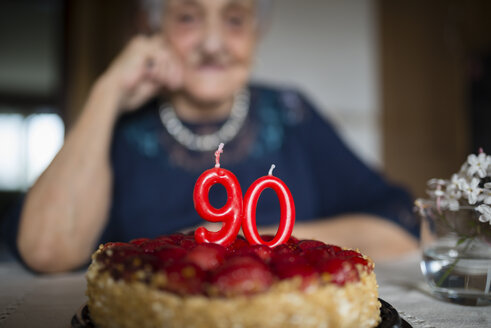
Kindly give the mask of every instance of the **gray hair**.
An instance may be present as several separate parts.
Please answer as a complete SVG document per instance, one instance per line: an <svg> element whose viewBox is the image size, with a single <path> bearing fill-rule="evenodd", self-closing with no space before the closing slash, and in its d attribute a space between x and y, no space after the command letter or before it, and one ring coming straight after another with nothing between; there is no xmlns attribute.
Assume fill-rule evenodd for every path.
<svg viewBox="0 0 491 328"><path fill-rule="evenodd" d="M165 3L166 0L140 0L140 5L147 18L149 26L152 30L158 30L160 26ZM273 0L255 0L258 5L257 8L257 15L260 29L263 29L270 17L272 9L273 4Z"/></svg>

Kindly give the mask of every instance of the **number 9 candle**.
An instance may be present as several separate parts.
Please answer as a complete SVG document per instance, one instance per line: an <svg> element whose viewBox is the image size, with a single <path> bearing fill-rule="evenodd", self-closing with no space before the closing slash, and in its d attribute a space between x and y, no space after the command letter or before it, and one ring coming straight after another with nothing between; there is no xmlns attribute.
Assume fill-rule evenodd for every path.
<svg viewBox="0 0 491 328"><path fill-rule="evenodd" d="M198 243L215 243L224 246L230 245L235 239L239 231L241 226L243 207L242 193L239 182L234 174L228 170L221 168L219 163L220 155L223 151L223 143L221 143L218 149L215 153L215 168L207 170L200 175L195 185L193 193L194 206L199 215L204 219L211 222L223 222L222 228L216 232L209 231L203 227L199 227L195 232L195 238ZM227 201L225 205L219 209L215 208L210 204L208 195L211 187L217 183L221 184L225 187L227 194Z"/></svg>

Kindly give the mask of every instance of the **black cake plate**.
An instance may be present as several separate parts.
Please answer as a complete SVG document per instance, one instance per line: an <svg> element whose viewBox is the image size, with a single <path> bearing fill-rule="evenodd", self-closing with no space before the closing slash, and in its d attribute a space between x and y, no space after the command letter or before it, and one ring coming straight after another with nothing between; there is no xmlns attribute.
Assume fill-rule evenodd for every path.
<svg viewBox="0 0 491 328"><path fill-rule="evenodd" d="M413 328L405 320L400 317L396 309L384 300L380 299L379 300L381 303L381 307L380 309L382 322L376 328ZM94 324L91 319L89 310L86 304L72 317L71 324L71 328L97 328Z"/></svg>

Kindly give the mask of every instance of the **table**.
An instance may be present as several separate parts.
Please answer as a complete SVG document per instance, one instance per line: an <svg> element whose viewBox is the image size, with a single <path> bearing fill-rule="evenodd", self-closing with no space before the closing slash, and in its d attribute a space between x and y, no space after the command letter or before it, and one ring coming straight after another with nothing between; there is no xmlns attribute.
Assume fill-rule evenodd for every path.
<svg viewBox="0 0 491 328"><path fill-rule="evenodd" d="M80 272L47 276L39 276L28 272L15 262L0 263L0 327L47 327L54 328L58 327L69 328L72 315L86 302L84 272ZM439 301L428 295L425 289L419 269L419 254L416 253L402 259L377 263L375 270L380 287L380 297L394 306L399 312L414 328L461 327L491 327L491 306L485 307L472 307L455 305Z"/></svg>
<svg viewBox="0 0 491 328"><path fill-rule="evenodd" d="M415 328L431 328L446 327L451 328L464 327L468 328L479 327L491 327L491 306L484 306L478 307L457 305L444 302L436 299L431 295L428 287L424 282L423 277L420 270L419 263L421 256L418 252L399 260L376 263L375 271L377 275L377 280L380 286L379 291L380 298L385 300L398 310L399 314Z"/></svg>

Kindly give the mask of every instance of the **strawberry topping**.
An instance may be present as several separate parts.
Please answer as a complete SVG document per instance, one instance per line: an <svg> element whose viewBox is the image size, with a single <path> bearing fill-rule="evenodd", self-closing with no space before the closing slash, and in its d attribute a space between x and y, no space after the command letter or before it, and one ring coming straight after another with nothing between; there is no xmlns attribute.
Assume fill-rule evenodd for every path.
<svg viewBox="0 0 491 328"><path fill-rule="evenodd" d="M252 256L241 256L237 255L228 259L226 263L215 271L210 279L213 286L210 290L211 295L215 293L223 296L246 295L264 291L268 289L273 282L273 275L268 267L263 262Z"/></svg>
<svg viewBox="0 0 491 328"><path fill-rule="evenodd" d="M190 262L194 263L204 270L210 270L214 269L224 262L226 253L226 249L221 245L209 243L210 244L200 244L195 247L187 253L186 258Z"/></svg>
<svg viewBox="0 0 491 328"><path fill-rule="evenodd" d="M163 269L167 279L164 289L174 292L181 295L192 294L200 294L203 290L203 284L205 280L206 274L200 267L193 263L185 261L177 261Z"/></svg>
<svg viewBox="0 0 491 328"><path fill-rule="evenodd" d="M144 253L141 249L131 244L121 243L118 245L107 243L100 254L98 254L97 260L107 265L114 263L122 263L126 258L134 255L138 255Z"/></svg>
<svg viewBox="0 0 491 328"><path fill-rule="evenodd" d="M307 249L302 252L304 258L310 263L314 265L320 261L330 258L334 256L330 250L330 249L325 246L323 247L319 247L311 248Z"/></svg>
<svg viewBox="0 0 491 328"><path fill-rule="evenodd" d="M322 275L323 278L331 282L341 286L348 282L354 282L359 280L359 276L357 271L352 263L346 260L338 258L331 258L320 262L317 266L317 268Z"/></svg>
<svg viewBox="0 0 491 328"><path fill-rule="evenodd" d="M161 261L161 265L159 266L163 267L169 265L174 262L181 259L186 256L187 252L184 248L178 246L172 245L164 245L152 254L156 257Z"/></svg>
<svg viewBox="0 0 491 328"><path fill-rule="evenodd" d="M275 271L276 275L281 279L286 279L295 277L299 277L302 279L302 283L301 288L305 288L318 279L318 273L316 269L306 261L301 261L297 260L294 264L290 265L283 263L275 266Z"/></svg>
<svg viewBox="0 0 491 328"><path fill-rule="evenodd" d="M243 238L244 237L238 236L234 242L230 245L227 248L228 251L232 253L244 247L250 246L249 245L249 243Z"/></svg>
<svg viewBox="0 0 491 328"><path fill-rule="evenodd" d="M271 248L265 245L250 245L245 238L239 237L228 247L210 243L198 244L194 238L194 233L184 234L178 233L153 239L145 238L132 239L129 243L114 242L105 244L97 254L96 260L103 265L102 270L107 270L114 279L132 280L136 279L147 283L151 281L153 273L162 272L166 278L158 284L164 289L180 295L193 294L207 294L211 296L222 296L249 295L267 290L276 280L301 278L300 288L306 288L313 284L323 284L330 283L342 286L347 283L359 281L361 272L371 272L374 264L357 251L347 250L315 240L299 240L291 236L287 243ZM264 235L260 237L265 241L270 241L275 237L271 235Z"/></svg>
<svg viewBox="0 0 491 328"><path fill-rule="evenodd" d="M156 251L162 247L169 244L167 241L159 239L154 239L142 243L138 246L146 253L152 253Z"/></svg>
<svg viewBox="0 0 491 328"><path fill-rule="evenodd" d="M326 247L332 255L335 255L337 252L342 251L342 248L338 246L327 244Z"/></svg>
<svg viewBox="0 0 491 328"><path fill-rule="evenodd" d="M199 244L195 241L194 237L187 237L185 238L184 238L179 241L179 245L184 248L188 250L192 249L198 245Z"/></svg>
<svg viewBox="0 0 491 328"><path fill-rule="evenodd" d="M300 254L302 250L297 246L299 245L291 244L282 244L278 246L276 246L273 250L273 256L287 255L294 254Z"/></svg>
<svg viewBox="0 0 491 328"><path fill-rule="evenodd" d="M343 250L336 253L336 256L340 258L345 259L352 263L354 265L360 264L363 268L369 271L370 271L374 268L372 267L368 268L368 260L363 257L363 255L358 252L351 250Z"/></svg>
<svg viewBox="0 0 491 328"><path fill-rule="evenodd" d="M348 258L355 257L359 257L363 256L358 252L353 250L339 250L341 251L337 251L336 254L339 257Z"/></svg>
<svg viewBox="0 0 491 328"><path fill-rule="evenodd" d="M313 248L325 246L325 243L315 240L302 240L297 244L300 249L305 250Z"/></svg>
<svg viewBox="0 0 491 328"><path fill-rule="evenodd" d="M271 259L273 251L270 247L263 245L255 245L249 246L250 245L247 246L242 248L236 251L235 252L234 254L243 256L245 255L249 255L256 256L262 260L267 263L269 263Z"/></svg>
<svg viewBox="0 0 491 328"><path fill-rule="evenodd" d="M136 246L139 246L144 243L150 241L150 239L148 238L136 238L138 239L134 239L130 241L130 243Z"/></svg>
<svg viewBox="0 0 491 328"><path fill-rule="evenodd" d="M289 240L286 242L289 244L298 244L299 241L300 240L292 236L290 236Z"/></svg>
<svg viewBox="0 0 491 328"><path fill-rule="evenodd" d="M105 244L103 248L106 249L114 247L127 246L131 246L130 244L122 242L109 242Z"/></svg>

